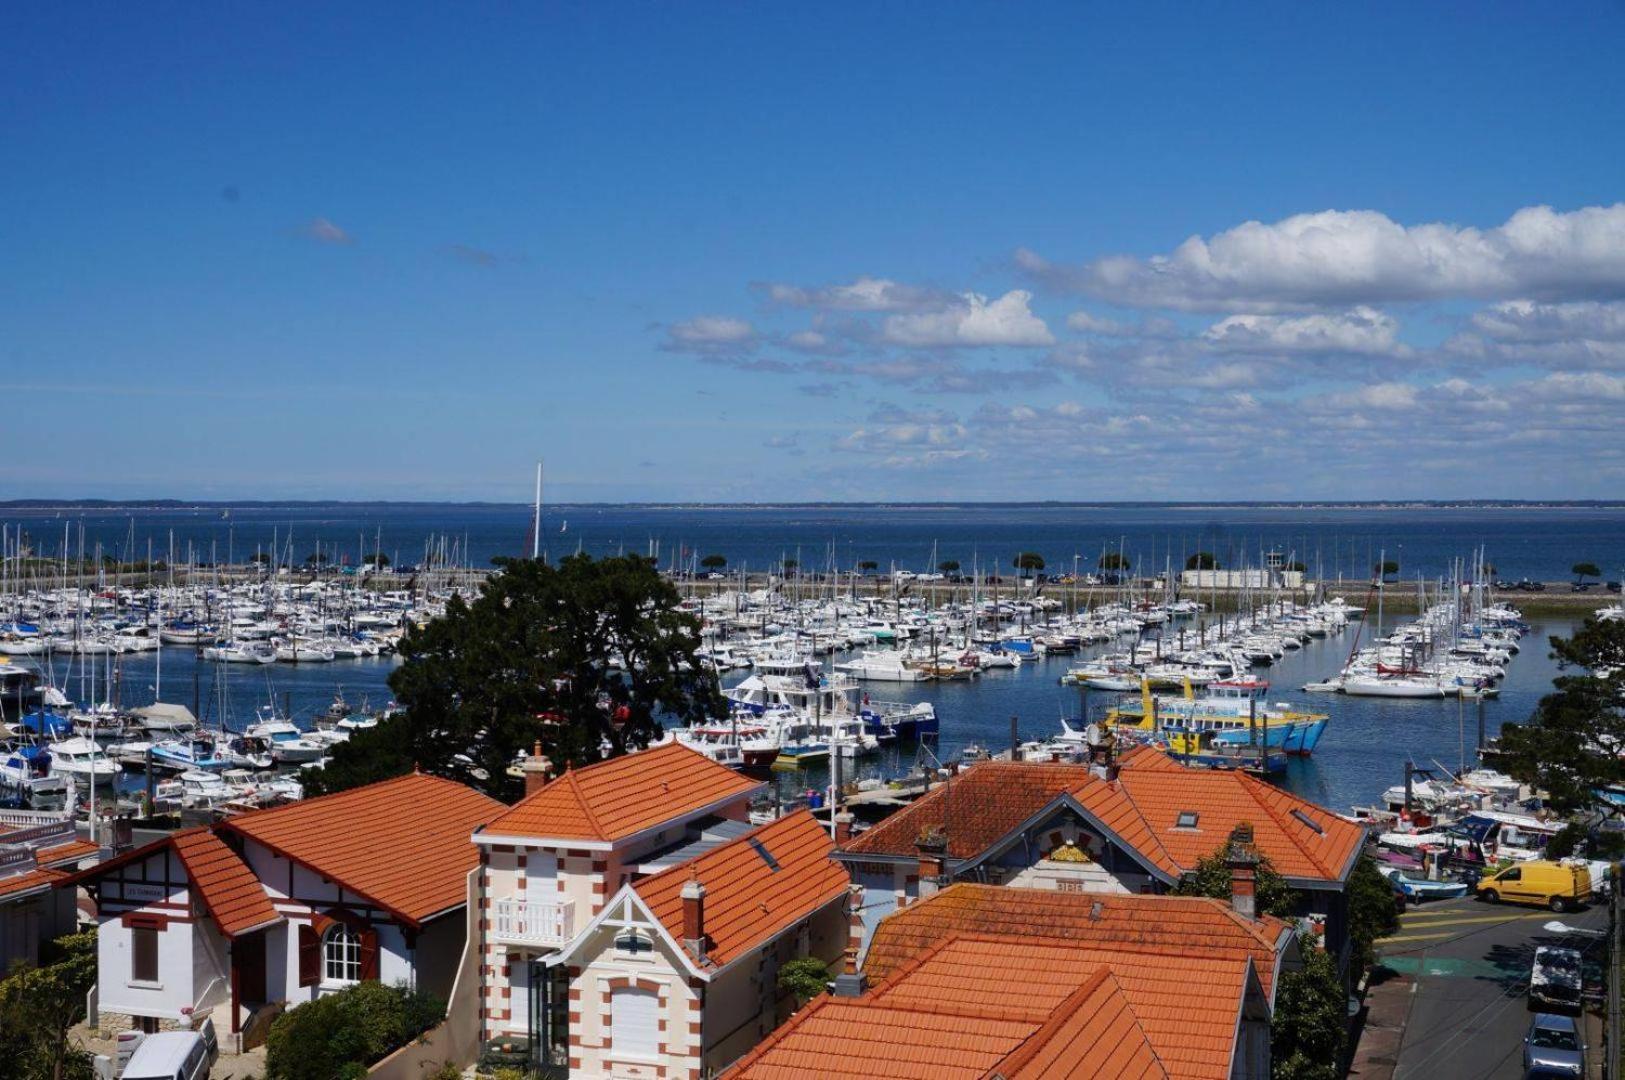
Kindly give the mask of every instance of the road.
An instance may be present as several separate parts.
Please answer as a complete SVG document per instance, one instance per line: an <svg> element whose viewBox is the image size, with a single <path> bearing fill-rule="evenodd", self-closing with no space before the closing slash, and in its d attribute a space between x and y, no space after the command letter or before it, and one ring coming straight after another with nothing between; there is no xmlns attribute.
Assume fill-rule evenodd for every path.
<svg viewBox="0 0 1625 1080"><path fill-rule="evenodd" d="M1567 945L1598 955L1603 939L1586 935L1553 933L1543 927L1555 919L1573 928L1607 930L1607 905L1597 902L1584 911L1557 916L1547 910L1508 905L1486 905L1468 898L1412 907L1402 916L1400 931L1378 944L1381 965L1401 976L1389 993L1409 987L1393 1080L1493 1080L1521 1078L1521 1051L1530 1013L1526 990L1534 951L1538 945ZM1600 1047L1600 1027L1594 1018L1587 1020L1587 1046Z"/></svg>

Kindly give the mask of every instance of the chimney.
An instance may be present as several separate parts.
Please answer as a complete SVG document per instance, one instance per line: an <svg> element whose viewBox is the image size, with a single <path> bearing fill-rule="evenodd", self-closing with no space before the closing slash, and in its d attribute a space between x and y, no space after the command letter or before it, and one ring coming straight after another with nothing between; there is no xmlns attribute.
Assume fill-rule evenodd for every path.
<svg viewBox="0 0 1625 1080"><path fill-rule="evenodd" d="M704 926L704 899L707 891L698 880L691 880L683 886L681 893L682 907L682 944L690 953L696 961L703 962L706 958L706 942Z"/></svg>
<svg viewBox="0 0 1625 1080"><path fill-rule="evenodd" d="M551 780L552 762L543 754L539 740L534 744L532 753L526 757L521 766L524 779L524 795L528 797L543 788Z"/></svg>
<svg viewBox="0 0 1625 1080"><path fill-rule="evenodd" d="M919 857L917 876L919 881L919 897L923 898L936 892L945 883L947 858L947 834L941 826L934 826L923 831L915 842Z"/></svg>
<svg viewBox="0 0 1625 1080"><path fill-rule="evenodd" d="M1232 831L1227 861L1231 876L1231 893L1233 909L1244 918L1251 920L1257 918L1256 903L1256 870L1260 860L1252 848L1253 833L1250 825L1240 824Z"/></svg>
<svg viewBox="0 0 1625 1080"><path fill-rule="evenodd" d="M844 811L835 815L834 820L834 842L838 847L849 842L852 836L854 819L852 813Z"/></svg>
<svg viewBox="0 0 1625 1080"><path fill-rule="evenodd" d="M849 886L846 908L849 922L848 942L843 955L843 970L834 981L833 994L842 997L859 997L867 990L867 976L859 971L857 961L863 937L862 907L865 890L863 886L855 883Z"/></svg>
<svg viewBox="0 0 1625 1080"><path fill-rule="evenodd" d="M1117 780L1120 768L1115 759L1115 735L1108 730L1099 737L1099 741L1090 745L1090 773L1100 779L1110 782Z"/></svg>

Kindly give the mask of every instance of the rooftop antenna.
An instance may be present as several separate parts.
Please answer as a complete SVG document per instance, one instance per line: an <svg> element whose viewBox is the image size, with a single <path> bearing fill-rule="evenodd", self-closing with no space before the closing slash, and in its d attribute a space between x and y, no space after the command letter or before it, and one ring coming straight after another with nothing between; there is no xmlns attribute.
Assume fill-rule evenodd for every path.
<svg viewBox="0 0 1625 1080"><path fill-rule="evenodd" d="M536 469L533 527L532 532L532 552L531 556L533 560L539 558L540 548L543 471L543 462L538 460Z"/></svg>

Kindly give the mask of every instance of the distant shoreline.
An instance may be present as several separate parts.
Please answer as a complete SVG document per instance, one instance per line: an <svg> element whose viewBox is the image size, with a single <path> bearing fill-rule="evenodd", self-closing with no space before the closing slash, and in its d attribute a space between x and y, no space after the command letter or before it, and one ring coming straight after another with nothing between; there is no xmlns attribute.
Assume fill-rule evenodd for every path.
<svg viewBox="0 0 1625 1080"><path fill-rule="evenodd" d="M1194 512L1233 510L1355 510L1371 512L1418 510L1625 510L1625 500L1495 500L1448 499L1379 501L1343 500L1203 501L995 501L991 500L767 502L547 502L546 509L623 509L666 511L780 511L834 509L947 510L963 508L1010 509L1157 509ZM19 499L0 501L0 516L8 512L35 513L145 511L149 512L301 510L341 508L352 509L423 509L530 510L530 503L483 501L345 500L194 500Z"/></svg>

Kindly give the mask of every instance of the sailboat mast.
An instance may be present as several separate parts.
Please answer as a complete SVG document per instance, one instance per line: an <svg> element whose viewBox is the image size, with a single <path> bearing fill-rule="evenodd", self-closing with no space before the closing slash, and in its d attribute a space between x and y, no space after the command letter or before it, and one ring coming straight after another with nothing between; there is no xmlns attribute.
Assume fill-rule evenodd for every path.
<svg viewBox="0 0 1625 1080"><path fill-rule="evenodd" d="M533 527L533 539L531 556L533 560L540 557L541 514L543 475L543 464L539 459L536 469Z"/></svg>

